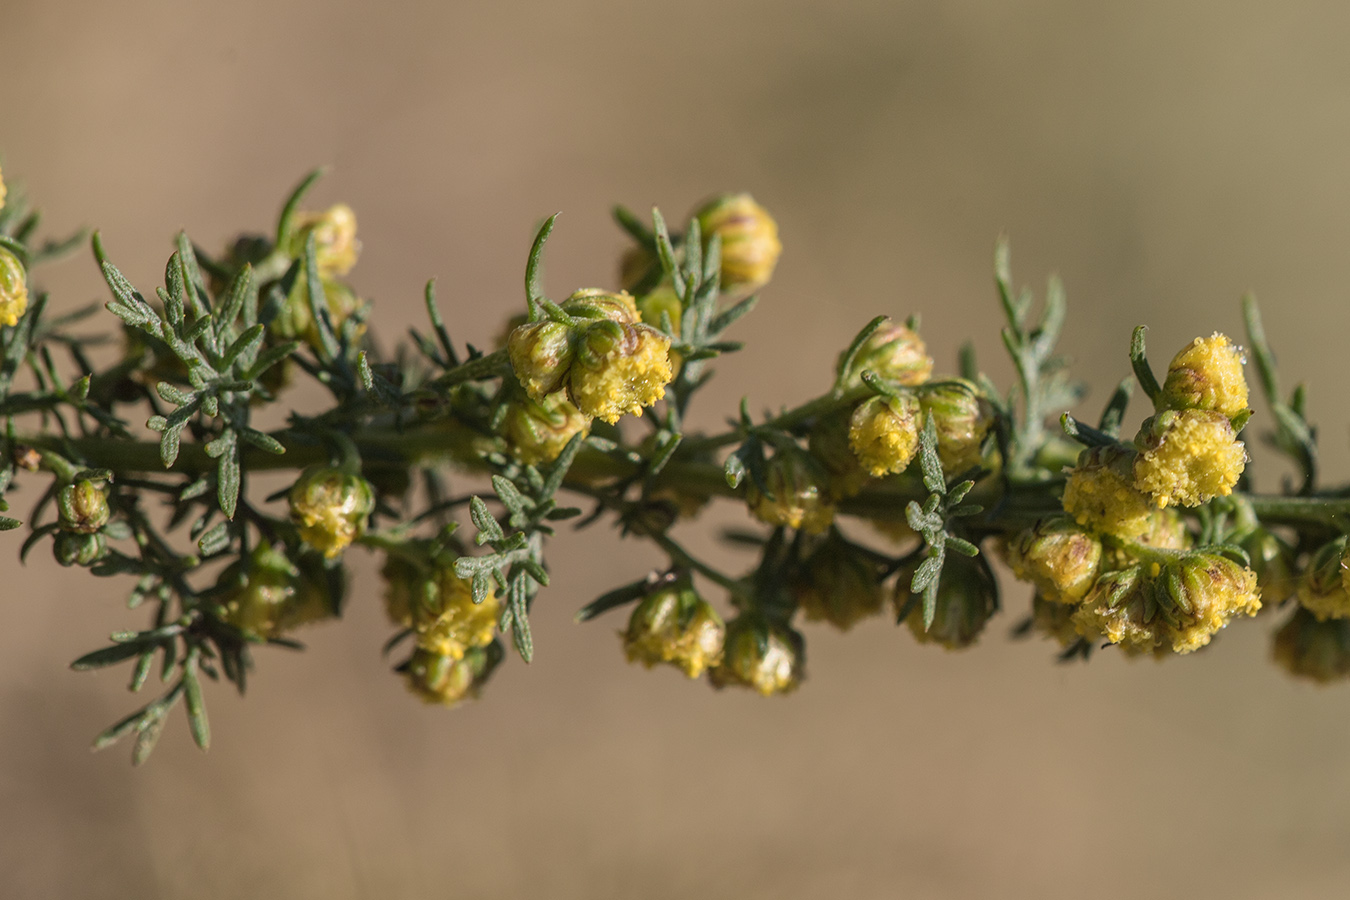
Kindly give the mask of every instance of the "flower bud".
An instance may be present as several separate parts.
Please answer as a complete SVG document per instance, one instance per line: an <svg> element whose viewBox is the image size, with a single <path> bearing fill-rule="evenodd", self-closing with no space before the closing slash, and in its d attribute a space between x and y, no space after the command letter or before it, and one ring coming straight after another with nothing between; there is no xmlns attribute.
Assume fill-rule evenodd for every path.
<svg viewBox="0 0 1350 900"><path fill-rule="evenodd" d="M327 558L333 558L364 533L367 519L374 506L374 494L369 482L360 476L327 466L311 466L302 472L289 494L290 520L299 527L301 538Z"/></svg>
<svg viewBox="0 0 1350 900"><path fill-rule="evenodd" d="M661 328L663 317L669 319L674 334L680 334L683 311L681 298L669 284L662 284L636 302L642 323L655 328Z"/></svg>
<svg viewBox="0 0 1350 900"><path fill-rule="evenodd" d="M636 324L642 320L635 301L632 296L625 292L614 293L597 288L583 288L574 292L560 305L564 312L577 318L592 321L606 320L622 324Z"/></svg>
<svg viewBox="0 0 1350 900"><path fill-rule="evenodd" d="M433 652L421 647L416 648L412 657L398 669L404 675L409 690L426 702L452 707L467 697L476 697L504 656L500 643L493 641L485 646L472 648L459 658Z"/></svg>
<svg viewBox="0 0 1350 900"><path fill-rule="evenodd" d="M80 533L68 531L58 531L54 537L53 554L58 563L64 566L89 566L101 559L106 553L106 541L102 533Z"/></svg>
<svg viewBox="0 0 1350 900"><path fill-rule="evenodd" d="M981 403L978 387L962 378L930 385L921 393L920 399L924 413L935 421L938 440L938 452L944 471L950 474L961 473L981 463L982 445L992 423L991 417Z"/></svg>
<svg viewBox="0 0 1350 900"><path fill-rule="evenodd" d="M880 612L884 600L881 588L881 572L874 557L842 538L837 531L832 531L803 563L801 571L792 581L791 585L805 617L812 621L827 621L841 630L847 630L862 619Z"/></svg>
<svg viewBox="0 0 1350 900"><path fill-rule="evenodd" d="M1350 618L1350 592L1347 588L1343 572L1350 552L1345 536L1320 547L1310 560L1297 588L1298 602L1320 620Z"/></svg>
<svg viewBox="0 0 1350 900"><path fill-rule="evenodd" d="M727 624L725 653L722 663L709 671L710 680L718 689L731 685L750 687L766 697L776 693L787 693L797 688L804 673L805 650L802 636L785 624L771 623L760 615L744 614Z"/></svg>
<svg viewBox="0 0 1350 900"><path fill-rule="evenodd" d="M720 664L723 658L725 626L713 608L688 585L674 585L658 590L644 598L633 611L626 631L622 635L625 651L630 662L641 662L647 669L659 663L671 664L680 669L690 678L696 678L709 668Z"/></svg>
<svg viewBox="0 0 1350 900"><path fill-rule="evenodd" d="M1276 634L1273 647L1273 656L1276 662L1294 676L1325 684L1350 676L1350 620L1342 618L1321 620L1305 608L1298 608L1290 619Z"/></svg>
<svg viewBox="0 0 1350 900"><path fill-rule="evenodd" d="M507 346L513 369L519 381L531 398L538 401L564 387L574 355L571 342L571 330L565 325L548 319L518 326L509 334Z"/></svg>
<svg viewBox="0 0 1350 900"><path fill-rule="evenodd" d="M828 486L830 493L837 497L851 497L857 495L871 479L859 460L850 443L851 413L847 410L841 410L822 417L814 424L808 435L808 449L811 456L821 464L828 476Z"/></svg>
<svg viewBox="0 0 1350 900"><path fill-rule="evenodd" d="M1188 409L1165 411L1145 420L1135 441L1140 451L1133 468L1135 487L1152 497L1158 507L1171 505L1196 506L1213 498L1230 494L1245 466L1246 454L1243 442L1238 441L1227 416L1217 411Z"/></svg>
<svg viewBox="0 0 1350 900"><path fill-rule="evenodd" d="M1240 348L1232 344L1226 336L1216 332L1209 338L1197 338L1175 356L1168 368L1160 401L1165 408L1214 410L1230 418L1248 408L1248 389L1243 373L1243 356Z"/></svg>
<svg viewBox="0 0 1350 900"><path fill-rule="evenodd" d="M1076 466L1068 473L1062 500L1063 507L1080 525L1125 539L1137 538L1150 530L1153 524L1150 518L1154 508L1147 497L1133 485L1133 470L1136 453L1119 447L1108 446L1086 449L1081 452Z"/></svg>
<svg viewBox="0 0 1350 900"><path fill-rule="evenodd" d="M263 544L257 547L247 560L238 560L223 571L217 583L222 593L220 605L222 619L255 639L264 640L280 636L302 625L332 617L337 612L324 570L314 557L296 563L292 561L284 545L274 546Z"/></svg>
<svg viewBox="0 0 1350 900"><path fill-rule="evenodd" d="M643 407L650 406L665 396L665 386L674 378L669 355L671 340L657 330L642 324L633 325L604 321L587 327L578 345L576 357L571 369L568 390L576 405L583 413L613 424L625 413L640 415Z"/></svg>
<svg viewBox="0 0 1350 900"><path fill-rule="evenodd" d="M101 530L108 522L110 514L106 493L102 487L93 481L84 479L62 487L57 496L60 526L62 530L80 534L92 534Z"/></svg>
<svg viewBox="0 0 1350 900"><path fill-rule="evenodd" d="M491 590L480 604L474 604L471 582L455 574L452 559L429 560L423 568L398 555L390 553L382 570L386 583L386 609L392 621L415 632L418 646L437 654L461 660L470 649L484 647L493 641L500 613L500 602Z"/></svg>
<svg viewBox="0 0 1350 900"><path fill-rule="evenodd" d="M326 277L347 275L355 265L361 246L356 237L357 225L354 212L348 205L339 203L320 213L310 212L300 213L296 218L296 229L293 233L287 248L290 256L297 259L303 255L309 236L313 234L315 241L315 255L320 274Z"/></svg>
<svg viewBox="0 0 1350 900"><path fill-rule="evenodd" d="M1103 574L1071 617L1080 635L1090 640L1102 638L1132 653L1151 652L1160 647L1166 637L1164 619L1159 615L1156 601L1150 603L1153 585L1146 580L1140 567L1136 566Z"/></svg>
<svg viewBox="0 0 1350 900"><path fill-rule="evenodd" d="M908 394L897 397L873 396L857 407L851 417L849 435L850 445L863 467L874 477L903 472L912 460L918 448L921 411L919 401Z"/></svg>
<svg viewBox="0 0 1350 900"><path fill-rule="evenodd" d="M310 302L308 280L301 277L296 279L280 310L269 326L273 335L286 340L301 339L313 348L320 348L322 344L319 327L314 317ZM333 329L338 332L348 319L362 310L364 304L349 286L341 282L325 279L322 283L324 295ZM365 326L363 322L357 329L358 335L364 334Z"/></svg>
<svg viewBox="0 0 1350 900"><path fill-rule="evenodd" d="M0 324L11 326L17 325L19 319L27 309L28 295L25 269L17 256L5 247L0 247Z"/></svg>
<svg viewBox="0 0 1350 900"><path fill-rule="evenodd" d="M914 568L902 568L894 599L898 614L908 603L910 609L905 622L919 643L935 642L949 650L960 650L972 646L997 608L997 590L992 574L981 559L948 553L939 580L934 619L929 629L924 627L924 602L922 596L912 597L911 586Z"/></svg>
<svg viewBox="0 0 1350 900"><path fill-rule="evenodd" d="M769 525L793 527L811 533L823 533L833 520L835 508L825 484L825 474L819 463L796 447L782 447L766 463L764 492L751 478L746 491L746 500L751 514Z"/></svg>
<svg viewBox="0 0 1350 900"><path fill-rule="evenodd" d="M771 279L782 248L776 222L748 193L722 195L709 201L695 213L705 246L715 233L721 240L721 259L720 278L722 290L753 290L765 284Z"/></svg>
<svg viewBox="0 0 1350 900"><path fill-rule="evenodd" d="M933 366L933 359L927 354L926 345L917 333L906 326L889 320L868 337L859 349L844 376L843 387L852 388L862 384L862 372L869 370L886 380L902 385L913 386L928 382Z"/></svg>
<svg viewBox="0 0 1350 900"><path fill-rule="evenodd" d="M1261 607L1256 574L1235 561L1216 554L1196 553L1185 556L1177 565L1177 577L1168 579L1169 587L1178 606L1175 624L1169 622L1168 632L1174 652L1182 654L1191 652L1207 645L1215 634L1237 616L1254 616Z"/></svg>
<svg viewBox="0 0 1350 900"><path fill-rule="evenodd" d="M1066 517L1042 520L1010 541L1007 547L1007 561L1017 578L1033 583L1041 597L1048 601L1066 604L1075 604L1082 600L1096 580L1102 557L1102 546L1099 539Z"/></svg>
<svg viewBox="0 0 1350 900"><path fill-rule="evenodd" d="M556 459L575 434L589 434L591 419L583 414L561 393L546 396L541 403L524 397L508 403L502 426L502 430L512 454L521 462L528 465L536 465Z"/></svg>

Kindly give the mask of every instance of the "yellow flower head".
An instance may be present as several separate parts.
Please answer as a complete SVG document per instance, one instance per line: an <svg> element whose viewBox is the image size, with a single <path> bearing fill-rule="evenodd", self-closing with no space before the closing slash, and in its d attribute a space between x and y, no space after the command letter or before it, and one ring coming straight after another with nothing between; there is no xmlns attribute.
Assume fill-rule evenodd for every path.
<svg viewBox="0 0 1350 900"><path fill-rule="evenodd" d="M936 643L949 650L962 650L974 645L997 607L997 592L992 573L982 560L949 553L938 584L935 613L931 627L924 629L923 598L912 594L911 589L914 567L901 570L894 599L898 615L907 605L909 609L906 622L911 632L920 643Z"/></svg>
<svg viewBox="0 0 1350 900"><path fill-rule="evenodd" d="M446 560L437 560L430 571L422 570L390 554L383 571L386 579L386 610L396 623L414 629L418 646L431 652L459 660L471 649L485 647L493 641L500 613L500 602L491 590L480 604L473 603L471 582L456 575L452 563Z"/></svg>
<svg viewBox="0 0 1350 900"><path fill-rule="evenodd" d="M669 356L670 339L647 325L629 325L606 321L587 328L571 370L569 392L580 412L613 424L625 413L639 415L643 407L650 406L665 396L665 386L674 378Z"/></svg>
<svg viewBox="0 0 1350 900"><path fill-rule="evenodd" d="M221 602L222 618L252 637L263 640L279 636L301 625L332 617L335 612L323 569L314 565L298 566L289 559L285 547L262 544L256 548L247 561L237 561L222 572L217 584L224 590Z"/></svg>
<svg viewBox="0 0 1350 900"><path fill-rule="evenodd" d="M1297 586L1298 602L1320 620L1350 618L1350 590L1347 586L1344 570L1347 562L1347 542L1345 538L1340 538L1323 546L1314 554Z"/></svg>
<svg viewBox="0 0 1350 900"><path fill-rule="evenodd" d="M714 234L721 238L720 280L723 290L753 290L764 285L771 279L782 248L776 223L769 213L747 193L722 195L709 201L693 215L698 220L705 248Z"/></svg>
<svg viewBox="0 0 1350 900"><path fill-rule="evenodd" d="M1290 619L1276 634L1273 647L1273 659L1292 675L1324 684L1350 677L1350 620L1341 618L1322 621L1305 608L1298 608Z"/></svg>
<svg viewBox="0 0 1350 900"><path fill-rule="evenodd" d="M1063 509L1084 527L1126 539L1137 538L1151 529L1153 507L1148 497L1135 488L1133 481L1134 452L1115 447L1094 447L1081 452L1076 467L1068 472L1062 500Z"/></svg>
<svg viewBox="0 0 1350 900"><path fill-rule="evenodd" d="M963 379L953 379L926 386L919 397L925 415L934 419L938 440L938 453L944 472L950 475L960 473L980 464L982 459L982 445L994 420L981 401L978 387Z"/></svg>
<svg viewBox="0 0 1350 900"><path fill-rule="evenodd" d="M837 531L831 530L830 534L807 558L791 585L805 618L812 621L827 621L841 630L847 630L859 621L880 612L884 599L880 581L881 573L874 558L842 538Z"/></svg>
<svg viewBox="0 0 1350 900"><path fill-rule="evenodd" d="M298 258L303 254L310 234L314 235L316 260L321 276L346 276L355 265L361 246L356 237L357 226L355 214L350 206L339 203L322 212L305 212L298 214L295 221L297 226L292 235L289 250L291 256Z"/></svg>
<svg viewBox="0 0 1350 900"><path fill-rule="evenodd" d="M0 246L0 324L11 326L17 325L19 319L27 309L28 295L25 269L16 255L6 248Z"/></svg>
<svg viewBox="0 0 1350 900"><path fill-rule="evenodd" d="M928 355L925 343L917 333L906 326L889 319L866 339L850 364L843 381L844 387L855 387L862 384L862 372L869 370L886 380L902 385L913 386L928 382L933 366L933 359ZM840 365L844 359L841 353Z"/></svg>
<svg viewBox="0 0 1350 900"><path fill-rule="evenodd" d="M921 411L919 402L910 395L896 397L875 396L865 401L856 408L851 418L849 433L850 446L863 467L874 477L903 472L908 466L917 451Z"/></svg>
<svg viewBox="0 0 1350 900"><path fill-rule="evenodd" d="M1176 612L1177 622L1167 624L1173 652L1185 654L1207 645L1215 634L1237 616L1254 616L1261 607L1256 574L1233 560L1213 554L1196 553L1184 558L1179 565L1179 577L1170 589L1181 591L1173 598L1179 603Z"/></svg>
<svg viewBox="0 0 1350 900"><path fill-rule="evenodd" d="M657 591L644 598L632 612L627 630L621 634L629 662L640 662L648 668L660 663L670 664L682 670L691 679L722 662L726 627L713 608L688 586L672 586Z"/></svg>
<svg viewBox="0 0 1350 900"><path fill-rule="evenodd" d="M709 677L715 687L722 688L731 685L753 688L763 696L794 691L804 675L804 642L799 634L786 626L768 622L759 617L746 614L727 624L725 653L721 664L709 670Z"/></svg>
<svg viewBox="0 0 1350 900"><path fill-rule="evenodd" d="M762 491L752 478L747 480L746 499L749 510L757 519L773 526L785 526L816 534L825 532L833 520L836 508L825 485L826 477L821 465L799 449L785 447L779 449L767 463L765 475L766 490Z"/></svg>
<svg viewBox="0 0 1350 900"><path fill-rule="evenodd" d="M543 401L520 399L509 403L502 425L502 430L511 452L519 461L528 465L536 465L556 459L575 434L588 434L592 420L583 414L560 392L545 397Z"/></svg>
<svg viewBox="0 0 1350 900"><path fill-rule="evenodd" d="M1081 601L1096 580L1102 557L1101 541L1066 517L1043 520L1010 541L1007 548L1007 559L1015 575L1020 579L1031 582L1037 589L1038 595L1051 602L1073 604Z"/></svg>
<svg viewBox="0 0 1350 900"><path fill-rule="evenodd" d="M1173 505L1196 506L1214 497L1229 495L1245 467L1246 455L1244 442L1238 441L1227 416L1218 411L1187 409L1178 411L1165 411L1145 421L1135 441L1140 450L1133 467L1135 487L1152 497L1159 508Z"/></svg>
<svg viewBox="0 0 1350 900"><path fill-rule="evenodd" d="M1164 385L1161 401L1166 408L1214 410L1230 418L1248 408L1248 389L1243 372L1243 358L1241 348L1233 345L1225 335L1216 332L1209 338L1198 338L1176 355L1169 366Z"/></svg>
<svg viewBox="0 0 1350 900"><path fill-rule="evenodd" d="M473 648L460 657L452 657L419 647L415 649L413 655L399 670L404 675L409 690L427 703L453 707L467 697L476 696L503 657L500 645L494 642L484 647Z"/></svg>
<svg viewBox="0 0 1350 900"><path fill-rule="evenodd" d="M364 532L367 518L375 506L372 486L361 476L326 466L312 466L302 472L289 494L291 521L297 525L303 540L328 558L334 558Z"/></svg>

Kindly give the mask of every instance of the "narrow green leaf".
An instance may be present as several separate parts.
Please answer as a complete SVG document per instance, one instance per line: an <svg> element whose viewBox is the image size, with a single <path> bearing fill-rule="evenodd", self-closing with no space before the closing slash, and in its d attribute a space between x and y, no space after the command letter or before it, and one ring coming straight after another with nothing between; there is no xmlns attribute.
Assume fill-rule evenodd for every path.
<svg viewBox="0 0 1350 900"><path fill-rule="evenodd" d="M207 531L198 538L197 545L199 550L203 556L212 556L228 547L231 541L230 527L228 522L221 522Z"/></svg>
<svg viewBox="0 0 1350 900"><path fill-rule="evenodd" d="M312 187L327 171L327 167L321 167L312 171L295 187L286 201L279 216L276 234L276 243L279 247L286 244L293 230L294 218L299 205L303 198Z"/></svg>
<svg viewBox="0 0 1350 900"><path fill-rule="evenodd" d="M190 730L194 741L201 750L205 751L209 749L210 741L210 729L197 672L196 660L194 656L189 656L183 671L183 680L185 687L185 698Z"/></svg>
<svg viewBox="0 0 1350 900"><path fill-rule="evenodd" d="M470 502L470 511L471 519L478 531L475 541L479 546L492 541L501 540L506 536L500 525L490 512L484 501L479 496L474 496Z"/></svg>
<svg viewBox="0 0 1350 900"><path fill-rule="evenodd" d="M1147 359L1145 341L1146 326L1139 326L1134 329L1132 337L1130 352L1131 364L1137 380L1148 398L1156 405L1161 392L1161 388L1154 375Z"/></svg>
<svg viewBox="0 0 1350 900"><path fill-rule="evenodd" d="M888 322L888 317L882 315L874 318L858 332L844 353L840 358L836 367L836 375L835 386L836 390L841 389L844 384L858 354L867 340Z"/></svg>
<svg viewBox="0 0 1350 900"><path fill-rule="evenodd" d="M226 350L221 359L220 367L222 371L227 371L240 359L249 359L261 345L267 328L263 324L257 323L245 330Z"/></svg>
<svg viewBox="0 0 1350 900"><path fill-rule="evenodd" d="M221 510L230 519L234 518L241 482L241 472L237 443L230 451L223 454L219 459L217 472L218 476L218 499Z"/></svg>
<svg viewBox="0 0 1350 900"><path fill-rule="evenodd" d="M542 286L543 268L543 253L546 242L554 227L559 213L555 213L544 221L535 237L528 257L525 278L525 289L530 321L538 321L541 317L541 302L545 299Z"/></svg>

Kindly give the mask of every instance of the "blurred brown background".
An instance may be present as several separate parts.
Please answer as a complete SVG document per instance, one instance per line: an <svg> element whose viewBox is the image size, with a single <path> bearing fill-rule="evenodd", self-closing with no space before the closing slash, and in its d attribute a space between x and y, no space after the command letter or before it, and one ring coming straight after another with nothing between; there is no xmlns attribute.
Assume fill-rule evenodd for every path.
<svg viewBox="0 0 1350 900"><path fill-rule="evenodd" d="M1073 305L1065 342L1094 386L1093 411L1126 368L1129 327L1146 321L1157 363L1195 334L1240 330L1238 295L1257 290L1288 381L1309 379L1331 475L1346 472L1346 248L1350 243L1350 10L1344 5L1241 2L772 2L354 3L4 0L3 168L41 202L51 229L99 226L114 260L145 290L157 282L178 227L210 248L242 228L269 228L284 192L313 164L336 165L314 199L354 204L366 248L354 281L379 303L379 335L393 341L418 317L421 283L435 274L460 338L486 343L521 300L521 273L534 222L563 210L549 253L548 286L555 298L580 285L612 285L621 237L606 219L612 201L681 215L706 193L748 188L778 216L787 253L755 317L739 330L752 344L723 367L703 406L710 425L746 394L759 406L802 399L824 388L835 352L873 314L923 312L925 334L945 367L967 335L1002 380L990 251L999 232L1011 235L1019 282L1062 273ZM1026 599L1018 589L977 650L948 656L877 619L845 636L810 626L810 680L795 697L769 701L627 666L613 634L622 617L574 627L575 608L656 561L644 548L599 532L557 541L554 584L537 607L538 662L507 665L480 703L446 712L411 701L378 654L386 635L371 558L359 554L349 619L308 633L308 653L263 652L248 700L210 691L215 747L201 756L178 718L149 765L132 771L123 748L90 756L88 738L132 707L123 672L73 674L65 663L141 617L121 609L122 586L60 570L41 550L19 567L19 532L2 537L7 582L0 654L0 896L18 897L378 898L1336 897L1350 875L1350 689L1317 690L1289 680L1267 662L1270 618L1232 628L1204 657L1131 665L1106 652L1088 666L1054 666L1049 646L1006 638ZM87 252L43 274L66 309L104 296ZM1267 487L1279 469L1257 465Z"/></svg>

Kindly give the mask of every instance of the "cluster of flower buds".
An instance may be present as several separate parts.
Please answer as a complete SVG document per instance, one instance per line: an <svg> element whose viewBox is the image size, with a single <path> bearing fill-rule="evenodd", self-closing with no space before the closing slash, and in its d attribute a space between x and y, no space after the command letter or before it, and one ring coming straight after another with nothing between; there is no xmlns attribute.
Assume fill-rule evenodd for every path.
<svg viewBox="0 0 1350 900"><path fill-rule="evenodd" d="M503 658L502 650L496 638L502 603L491 589L481 601L475 604L471 582L455 573L456 550L421 540L407 542L389 550L382 572L386 584L385 603L388 618L411 635L416 643L412 657L397 669L405 677L410 690L429 701L451 706L467 696L475 696Z"/></svg>
<svg viewBox="0 0 1350 900"><path fill-rule="evenodd" d="M355 266L360 251L355 213L348 205L339 203L322 212L301 212L296 215L291 232L276 249L287 259L300 261L301 265L282 306L269 329L277 339L301 339L316 349L322 345L318 324L315 320L310 297L309 278L304 266L304 255L309 241L313 238L315 261L328 314L336 332L353 316L362 311L366 305L347 282L342 280ZM357 333L364 331L364 326L358 326Z"/></svg>
<svg viewBox="0 0 1350 900"><path fill-rule="evenodd" d="M625 413L639 414L642 408L660 401L673 375L669 356L670 338L642 321L632 297L626 293L610 293L595 288L576 291L560 307L562 316L527 323L513 329L506 344L516 376L530 398L540 403L562 394L581 415L614 423Z"/></svg>
<svg viewBox="0 0 1350 900"><path fill-rule="evenodd" d="M53 554L62 566L90 566L104 556L107 550L104 530L111 518L106 487L102 480L82 477L61 487L57 492L58 530L53 543Z"/></svg>

